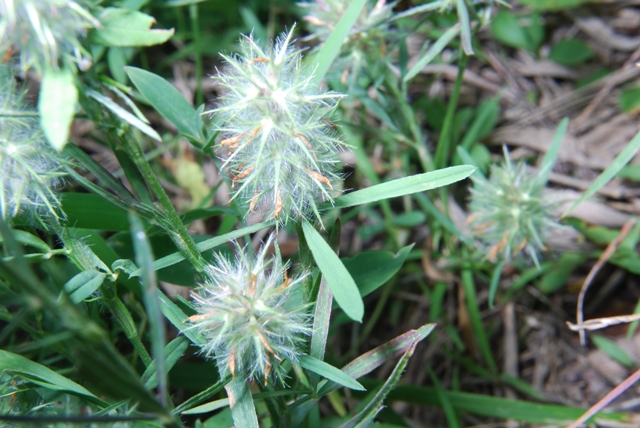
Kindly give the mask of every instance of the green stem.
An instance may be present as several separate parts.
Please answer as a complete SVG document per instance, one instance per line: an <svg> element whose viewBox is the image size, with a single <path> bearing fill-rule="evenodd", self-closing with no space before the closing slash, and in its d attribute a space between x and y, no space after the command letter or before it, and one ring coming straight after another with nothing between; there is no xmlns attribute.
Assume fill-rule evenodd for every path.
<svg viewBox="0 0 640 428"><path fill-rule="evenodd" d="M142 342L138 334L137 328L130 313L124 304L117 295L115 283L106 280L101 287L101 291L103 296L103 300L124 332L127 337L133 345L136 350L146 368L152 363L151 357Z"/></svg>
<svg viewBox="0 0 640 428"><path fill-rule="evenodd" d="M469 57L461 52L462 56L459 63L458 72L452 93L447 110L442 130L439 138L435 156L435 163L437 168L442 168L446 167L450 156L451 148L451 132L463 77Z"/></svg>
<svg viewBox="0 0 640 428"><path fill-rule="evenodd" d="M164 189L151 167L138 143L129 136L125 136L121 139L125 144L126 149L133 161L138 167L148 185L156 196L159 202L164 209L163 215L156 214L160 225L167 231L170 238L189 262L193 265L197 272L203 272L206 262L199 252L193 239L184 225Z"/></svg>
<svg viewBox="0 0 640 428"><path fill-rule="evenodd" d="M201 105L204 101L202 84L203 66L201 48L201 44L198 7L198 3L189 4L189 13L191 21L193 43L195 44L195 72L196 86L195 103L196 107Z"/></svg>

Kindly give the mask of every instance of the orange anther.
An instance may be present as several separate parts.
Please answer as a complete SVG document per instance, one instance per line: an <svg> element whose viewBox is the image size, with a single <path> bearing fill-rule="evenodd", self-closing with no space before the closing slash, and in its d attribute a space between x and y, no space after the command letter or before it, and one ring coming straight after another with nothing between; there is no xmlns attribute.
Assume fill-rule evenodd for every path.
<svg viewBox="0 0 640 428"><path fill-rule="evenodd" d="M233 348L229 356L229 360L228 365L229 363L229 369L232 375L232 378L235 379L235 360L236 350L237 349Z"/></svg>
<svg viewBox="0 0 640 428"><path fill-rule="evenodd" d="M331 190L334 190L329 179L326 177L318 173L308 169L306 169L307 173L313 178L319 181L328 185Z"/></svg>
<svg viewBox="0 0 640 428"><path fill-rule="evenodd" d="M275 219L279 219L278 218L282 210L282 200L280 190L278 190L276 194L275 208L274 215Z"/></svg>

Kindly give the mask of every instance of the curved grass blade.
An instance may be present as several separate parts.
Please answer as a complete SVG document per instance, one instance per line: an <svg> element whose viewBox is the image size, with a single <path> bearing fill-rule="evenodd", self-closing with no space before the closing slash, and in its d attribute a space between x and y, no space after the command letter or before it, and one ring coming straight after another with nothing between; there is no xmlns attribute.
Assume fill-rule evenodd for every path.
<svg viewBox="0 0 640 428"><path fill-rule="evenodd" d="M317 56L317 66L313 78L314 83L319 85L324 78L329 69L339 53L345 40L348 36L367 0L352 0L350 4L336 25L334 29L321 48Z"/></svg>
<svg viewBox="0 0 640 428"><path fill-rule="evenodd" d="M223 235L206 240L196 244L198 251L202 252L216 247L228 241L253 233L271 226L275 223L271 221L261 223L234 231ZM157 260L153 264L153 270L155 271L177 264L186 258L180 252L176 252ZM131 274L131 276L140 276L142 271L140 268Z"/></svg>
<svg viewBox="0 0 640 428"><path fill-rule="evenodd" d="M7 372L18 376L23 377L31 382L41 385L49 389L67 392L86 398L93 402L102 406L107 406L106 402L99 398L82 386L44 366L21 356L4 350L0 350L0 372Z"/></svg>
<svg viewBox="0 0 640 428"><path fill-rule="evenodd" d="M469 165L460 165L441 169L421 174L414 175L394 180L367 188L343 195L335 199L333 206L337 208L344 208L374 202L395 197L407 195L437 188L457 182L466 178L472 174L477 168Z"/></svg>
<svg viewBox="0 0 640 428"><path fill-rule="evenodd" d="M633 158L640 147L640 132L638 132L630 142L620 153L614 160L594 181L580 198L567 210L561 216L565 217L577 206L593 195L613 179L628 162Z"/></svg>
<svg viewBox="0 0 640 428"><path fill-rule="evenodd" d="M343 371L313 357L304 354L300 359L299 363L302 368L309 370L325 378L354 390L365 391L364 387L352 377L347 374Z"/></svg>

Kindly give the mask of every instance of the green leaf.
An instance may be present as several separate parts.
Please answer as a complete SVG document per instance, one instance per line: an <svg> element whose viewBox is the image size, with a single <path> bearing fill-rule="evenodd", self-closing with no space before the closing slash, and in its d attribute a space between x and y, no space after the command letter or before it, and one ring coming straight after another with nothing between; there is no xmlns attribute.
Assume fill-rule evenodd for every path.
<svg viewBox="0 0 640 428"><path fill-rule="evenodd" d="M155 373L158 385L159 393L162 403L168 403L169 398L168 393L168 381L167 377L168 369L166 366L164 350L166 341L165 334L164 321L161 314L160 303L156 293L157 289L157 281L155 271L153 268L153 254L142 221L130 211L129 216L129 221L131 225L131 232L136 262L141 269L140 282L142 290L143 300L150 326L152 353L156 369Z"/></svg>
<svg viewBox="0 0 640 428"><path fill-rule="evenodd" d="M343 45L362 10L366 3L366 0L352 0L332 32L322 46L316 57L317 64L312 64L316 66L313 78L313 82L318 85L323 79L340 52Z"/></svg>
<svg viewBox="0 0 640 428"><path fill-rule="evenodd" d="M86 270L76 275L64 285L63 289L68 294L71 301L76 304L81 302L95 292L102 284L106 277L105 273L94 270Z"/></svg>
<svg viewBox="0 0 640 428"><path fill-rule="evenodd" d="M494 374L498 371L496 362L494 357L492 351L485 326L482 322L479 305L476 293L476 287L472 270L466 267L462 272L461 278L470 322L485 361Z"/></svg>
<svg viewBox="0 0 640 428"><path fill-rule="evenodd" d="M179 336L166 345L164 349L165 369L167 374L182 356L189 346L189 340L184 336ZM158 382L157 381L156 364L155 359L146 369L141 378L147 388L152 389L156 387Z"/></svg>
<svg viewBox="0 0 640 428"><path fill-rule="evenodd" d="M569 122L569 118L564 118L560 123L549 147L543 159L537 178L542 185L546 185L549 176L557 159L562 141L566 132Z"/></svg>
<svg viewBox="0 0 640 428"><path fill-rule="evenodd" d="M216 237L201 242L195 245L200 253L202 252L216 247L226 242L258 231L274 225L272 221L257 224L244 228ZM185 259L181 253L177 252L157 260L153 263L153 267L156 271L178 263ZM131 275L134 276L140 276L141 270L139 269Z"/></svg>
<svg viewBox="0 0 640 428"><path fill-rule="evenodd" d="M70 156L80 163L82 167L92 174L102 182L103 186L113 192L129 206L135 205L137 201L130 191L123 186L119 180L118 180L101 165L96 162L85 152L73 143L66 145L63 154ZM110 197L117 201L117 199L110 195ZM128 225L126 229L122 230L128 230Z"/></svg>
<svg viewBox="0 0 640 428"><path fill-rule="evenodd" d="M43 241L38 237L28 232L19 230L13 230L12 232L15 240L23 245L30 246L39 250L44 253L47 253L51 251L51 248ZM3 239L0 235L0 242L3 242Z"/></svg>
<svg viewBox="0 0 640 428"><path fill-rule="evenodd" d="M635 114L640 112L640 86L636 86L634 87L628 88L622 91L619 97L618 103L621 110L628 114Z"/></svg>
<svg viewBox="0 0 640 428"><path fill-rule="evenodd" d="M157 294L160 301L160 308L165 317L183 334L195 344L201 347L205 345L205 342L203 337L197 334L192 330L188 329L189 325L185 322L188 317L181 309L159 290L157 290Z"/></svg>
<svg viewBox="0 0 640 428"><path fill-rule="evenodd" d="M360 383L344 372L318 359L304 354L300 359L300 366L336 383L355 390L364 391L365 389Z"/></svg>
<svg viewBox="0 0 640 428"><path fill-rule="evenodd" d="M174 33L173 29L168 30L162 29L149 29L155 21L153 17L137 11L115 8L105 8L98 17L103 27L92 32L90 40L95 43L102 44L108 46L124 47L131 46L150 46L166 42Z"/></svg>
<svg viewBox="0 0 640 428"><path fill-rule="evenodd" d="M357 286L344 265L318 232L308 222L303 221L302 226L305 238L316 262L337 302L348 317L361 323L364 313L364 305Z"/></svg>
<svg viewBox="0 0 640 428"><path fill-rule="evenodd" d="M225 386L225 388L229 397L231 411L234 423L236 427L251 428L259 428L259 426L256 411L251 392L249 388L249 383L244 380L246 379L234 379Z"/></svg>
<svg viewBox="0 0 640 428"><path fill-rule="evenodd" d="M492 20L491 25L491 32L495 39L504 44L511 47L526 49L535 52L544 40L544 27L542 23L540 15L536 13L524 16L516 16L513 12L505 10L500 10Z"/></svg>
<svg viewBox="0 0 640 428"><path fill-rule="evenodd" d="M528 6L535 10L544 11L556 11L575 8L583 4L594 3L598 2L598 0L518 0L518 3Z"/></svg>
<svg viewBox="0 0 640 428"><path fill-rule="evenodd" d="M456 412L463 412L505 420L510 419L537 424L565 426L574 421L584 413L585 409L553 404L546 404L501 398L478 394L453 391L443 391ZM427 406L440 406L440 400L434 388L409 385L400 385L388 395L388 400L399 401ZM612 425L622 422L631 426L637 426L637 415L626 413L609 413L601 412L590 421L595 424ZM382 383L380 380L362 379L362 383L370 389L374 388Z"/></svg>
<svg viewBox="0 0 640 428"><path fill-rule="evenodd" d="M221 399L201 405L192 408L188 410L183 411L180 413L184 415L191 414L196 414L207 413L229 406L230 402L229 398L224 398L226 399Z"/></svg>
<svg viewBox="0 0 640 428"><path fill-rule="evenodd" d="M504 266L504 262L499 262L501 263L496 264L493 271L491 278L489 290L489 307L492 308L494 307L494 302L495 298L498 288L502 273L502 270Z"/></svg>
<svg viewBox="0 0 640 428"><path fill-rule="evenodd" d="M359 205L411 194L437 188L457 182L466 178L474 172L476 168L469 165L460 165L441 169L434 171L402 178L394 180L367 188L349 193L336 198L334 202L334 207L339 208L349 207ZM323 208L327 208L326 204Z"/></svg>
<svg viewBox="0 0 640 428"><path fill-rule="evenodd" d="M22 377L32 382L43 386L49 389L68 392L88 399L93 402L102 406L106 406L108 404L86 389L82 386L74 382L46 367L21 356L4 350L0 350L0 372L8 372L14 375Z"/></svg>
<svg viewBox="0 0 640 428"><path fill-rule="evenodd" d="M101 94L93 90L88 90L86 93L105 107L117 116L124 121L137 128L150 137L158 141L162 141L161 137L156 131L133 114L123 108L108 97Z"/></svg>
<svg viewBox="0 0 640 428"><path fill-rule="evenodd" d="M433 44L407 73L404 77L404 82L407 82L412 79L417 75L418 75L423 68L434 60L455 37L460 33L461 29L460 24L455 24L441 35L435 43Z"/></svg>
<svg viewBox="0 0 640 428"><path fill-rule="evenodd" d="M562 65L577 65L585 62L593 57L594 53L588 45L583 41L579 39L564 39L552 47L548 58Z"/></svg>
<svg viewBox="0 0 640 428"><path fill-rule="evenodd" d="M200 115L195 110L175 87L161 77L147 71L133 67L125 67L125 71L133 83L136 87L153 107L163 116L176 126L180 133L202 140L201 130L203 125Z"/></svg>
<svg viewBox="0 0 640 428"><path fill-rule="evenodd" d="M362 297L366 296L384 284L396 274L403 265L409 253L413 247L413 244L402 248L396 255L389 251L372 251L362 252L352 258L345 258L341 260L356 284Z"/></svg>
<svg viewBox="0 0 640 428"><path fill-rule="evenodd" d="M566 211L561 215L564 217L568 215L575 207L593 195L615 177L629 161L633 158L640 147L640 133L639 131L624 149L619 154L614 160L594 181L579 199Z"/></svg>
<svg viewBox="0 0 640 428"><path fill-rule="evenodd" d="M355 379L359 379L389 361L401 356L417 343L421 341L429 335L435 327L435 324L426 324L418 329L409 331L363 354L352 361L342 368L342 371ZM336 389L337 385L330 383L326 383L317 394L323 396Z"/></svg>
<svg viewBox="0 0 640 428"><path fill-rule="evenodd" d="M38 110L40 115L40 124L48 141L56 150L61 151L68 141L70 126L74 116L78 99L78 93L75 85L73 72L66 68L58 70L46 69L41 83L38 106Z"/></svg>
<svg viewBox="0 0 640 428"><path fill-rule="evenodd" d="M382 403L389 393L393 390L400 379L407 365L409 360L414 353L417 342L415 342L403 355L391 374L373 398L366 405L362 410L347 422L340 427L345 428L365 427L370 426L367 422L373 420L377 414L382 408Z"/></svg>
<svg viewBox="0 0 640 428"><path fill-rule="evenodd" d="M598 335L592 335L591 338L596 346L614 360L626 367L631 368L634 366L634 360L622 349L614 342L602 336Z"/></svg>
<svg viewBox="0 0 640 428"><path fill-rule="evenodd" d="M62 208L66 215L63 225L70 227L101 230L116 231L129 231L129 226L128 215L126 211L114 205L101 197L97 195L85 193L61 193Z"/></svg>

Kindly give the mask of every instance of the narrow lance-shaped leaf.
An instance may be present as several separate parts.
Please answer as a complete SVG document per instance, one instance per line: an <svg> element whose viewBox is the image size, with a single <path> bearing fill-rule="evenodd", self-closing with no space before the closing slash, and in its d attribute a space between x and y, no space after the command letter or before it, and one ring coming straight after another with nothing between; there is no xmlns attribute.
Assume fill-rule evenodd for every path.
<svg viewBox="0 0 640 428"><path fill-rule="evenodd" d="M196 244L198 251L202 252L213 248L226 242L258 231L264 229L273 225L273 222L264 222L255 225L233 231L223 235L206 240ZM176 264L184 260L184 256L180 253L176 252L157 260L153 263L153 267L156 271ZM131 276L139 276L141 273L141 269L137 269Z"/></svg>
<svg viewBox="0 0 640 428"><path fill-rule="evenodd" d="M86 270L75 276L65 284L63 288L65 292L69 294L69 297L72 302L77 304L87 298L97 290L103 282L106 276L105 273L94 270Z"/></svg>
<svg viewBox="0 0 640 428"><path fill-rule="evenodd" d="M125 67L125 71L135 86L155 109L172 123L174 124L180 133L191 136L195 138L202 139L201 133L202 123L200 116L175 87L161 77L147 71L133 67Z"/></svg>
<svg viewBox="0 0 640 428"><path fill-rule="evenodd" d="M40 122L45 135L48 141L56 150L61 151L67 143L69 135L69 130L75 111L78 98L77 89L75 85L73 72L65 67L59 70L49 69L45 70L41 85L39 97L38 108L40 115Z"/></svg>
<svg viewBox="0 0 640 428"><path fill-rule="evenodd" d="M349 207L374 202L395 197L407 195L437 188L457 182L466 178L474 172L476 168L469 165L460 165L441 169L434 171L402 178L391 181L343 195L335 199L334 203L334 207L339 208Z"/></svg>
<svg viewBox="0 0 640 428"><path fill-rule="evenodd" d="M352 0L348 7L336 25L334 29L321 48L317 56L317 67L315 71L313 79L316 84L320 84L340 51L345 40L348 36L367 0Z"/></svg>
<svg viewBox="0 0 640 428"><path fill-rule="evenodd" d="M543 186L545 185L552 170L558 156L561 144L567 129L569 121L568 118L564 118L559 125L552 141L543 159L538 178Z"/></svg>
<svg viewBox="0 0 640 428"><path fill-rule="evenodd" d="M344 372L322 361L307 355L303 355L300 359L300 366L330 380L354 390L366 390L361 384Z"/></svg>
<svg viewBox="0 0 640 428"><path fill-rule="evenodd" d="M72 393L86 398L93 402L104 406L106 403L82 386L44 366L21 356L4 350L0 350L0 372L5 372L12 373L19 376L23 376L33 382L44 386L47 388Z"/></svg>
<svg viewBox="0 0 640 428"><path fill-rule="evenodd" d="M630 142L620 153L614 160L594 181L585 192L568 210L563 213L563 217L568 215L574 208L587 199L592 196L614 178L627 163L633 158L640 147L640 133L639 131Z"/></svg>
<svg viewBox="0 0 640 428"><path fill-rule="evenodd" d="M427 65L437 57L444 49L458 34L461 30L461 25L458 23L453 26L440 36L440 37L427 51L407 73L404 78L404 82L408 82L418 74Z"/></svg>
<svg viewBox="0 0 640 428"><path fill-rule="evenodd" d="M251 428L259 428L259 426L256 411L251 392L249 388L249 384L243 379L238 378L231 381L224 387L228 395L232 416L236 427Z"/></svg>
<svg viewBox="0 0 640 428"><path fill-rule="evenodd" d="M409 360L414 353L417 342L414 342L404 354L396 366L391 374L380 389L372 399L362 410L347 422L340 427L343 428L349 428L369 426L377 414L382 408L383 401L395 386L400 379L404 371Z"/></svg>
<svg viewBox="0 0 640 428"><path fill-rule="evenodd" d="M130 222L136 261L142 270L140 279L144 304L149 320L151 333L152 353L156 369L156 376L162 403L167 403L168 397L168 382L164 350L165 344L165 331L158 298L156 292L157 288L157 284L155 272L153 268L153 257L151 248L141 220L130 211L129 216L129 222Z"/></svg>
<svg viewBox="0 0 640 428"><path fill-rule="evenodd" d="M364 305L357 286L342 262L320 235L308 222L304 221L302 226L306 240L317 264L329 287L333 294L336 301L347 315L352 319L361 322L364 314Z"/></svg>

